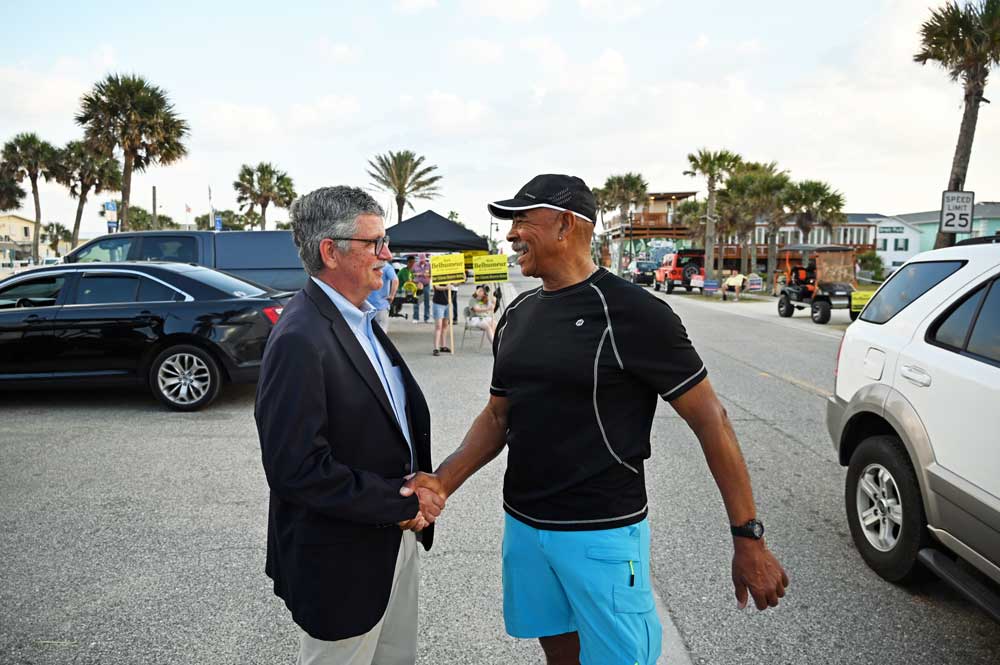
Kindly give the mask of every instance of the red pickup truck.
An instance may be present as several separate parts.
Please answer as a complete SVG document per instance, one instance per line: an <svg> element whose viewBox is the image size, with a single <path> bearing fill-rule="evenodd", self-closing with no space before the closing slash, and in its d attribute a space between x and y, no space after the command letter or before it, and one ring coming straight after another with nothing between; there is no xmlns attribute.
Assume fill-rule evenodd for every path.
<svg viewBox="0 0 1000 665"><path fill-rule="evenodd" d="M705 275L704 265L705 259L703 250L688 250L682 249L674 253L665 255L661 266L656 269L654 279L654 290L659 291L662 287L670 294L676 286L682 286L690 292L693 288L690 283L692 277L699 274L703 279Z"/></svg>

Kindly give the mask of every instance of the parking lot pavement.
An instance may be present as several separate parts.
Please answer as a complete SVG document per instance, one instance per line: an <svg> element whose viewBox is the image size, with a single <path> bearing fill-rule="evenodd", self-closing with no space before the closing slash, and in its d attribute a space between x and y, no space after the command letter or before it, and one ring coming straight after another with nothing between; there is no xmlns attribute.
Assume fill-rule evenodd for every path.
<svg viewBox="0 0 1000 665"><path fill-rule="evenodd" d="M0 663L169 664L291 663L297 648L297 631L263 573L267 490L252 416L254 387L230 385L207 411L190 414L165 412L150 394L134 390L0 394L0 561ZM679 295L666 298L683 318L740 437L771 544L792 575L790 594L776 611L736 611L728 576L729 539L722 505L693 435L667 405L659 405L653 430L653 457L647 465L653 539L652 564L655 586L680 633L668 644L700 665L759 663L993 664L1000 644L995 625L940 582L909 591L883 582L863 564L852 545L843 516L843 473L834 459L823 421L823 397L808 387L830 387L836 339L800 331L821 328L805 318L797 328L773 314L761 319L736 313L753 304L705 303ZM430 553L422 556L420 663L541 663L537 643L510 639L502 627L500 573L501 486L505 460L501 457L474 476L449 502ZM492 356L473 333L456 355L431 356L433 326L391 319L390 332L427 395L432 415L435 462L452 451L486 400Z"/></svg>

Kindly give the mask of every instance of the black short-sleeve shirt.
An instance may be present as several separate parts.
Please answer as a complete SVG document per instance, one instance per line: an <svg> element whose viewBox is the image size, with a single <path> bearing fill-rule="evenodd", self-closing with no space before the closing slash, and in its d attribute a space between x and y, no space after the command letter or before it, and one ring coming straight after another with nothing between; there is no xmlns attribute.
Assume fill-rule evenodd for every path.
<svg viewBox="0 0 1000 665"><path fill-rule="evenodd" d="M704 380L706 371L679 318L667 304L646 291L600 269L582 283L556 291L532 290L520 295L505 310L498 323L493 348L495 360L490 392L509 400L508 463L504 485L504 507L511 516L541 530L580 530L614 528L638 522L645 517L647 508L642 462L650 456L650 434L658 395L669 402Z"/></svg>

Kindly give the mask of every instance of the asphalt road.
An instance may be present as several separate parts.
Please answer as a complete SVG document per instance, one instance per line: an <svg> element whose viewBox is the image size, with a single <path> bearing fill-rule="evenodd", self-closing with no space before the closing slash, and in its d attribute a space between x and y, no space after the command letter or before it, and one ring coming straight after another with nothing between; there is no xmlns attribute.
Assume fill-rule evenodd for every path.
<svg viewBox="0 0 1000 665"><path fill-rule="evenodd" d="M229 387L209 410L194 414L173 414L139 391L88 391L0 395L0 663L201 663L294 663L298 634L263 573L266 492L252 417L253 387ZM695 663L874 663L880 664L997 663L999 627L938 581L908 591L885 583L865 566L852 545L843 514L843 476L825 431L823 395L831 389L840 326L815 326L806 316L779 320L771 303L712 303L688 296L659 294L680 313L740 436L769 543L791 575L789 594L775 611L737 610L729 579L730 540L722 504L694 438L667 404L660 404L653 432L654 455L647 465L653 539L653 573L657 590L680 634L680 649ZM449 502L432 552L422 557L420 663L542 663L538 645L505 636L500 611L501 457L468 482ZM432 327L393 319L391 331L432 405L435 459L448 455L486 400L491 358L474 331L456 356L430 356Z"/></svg>

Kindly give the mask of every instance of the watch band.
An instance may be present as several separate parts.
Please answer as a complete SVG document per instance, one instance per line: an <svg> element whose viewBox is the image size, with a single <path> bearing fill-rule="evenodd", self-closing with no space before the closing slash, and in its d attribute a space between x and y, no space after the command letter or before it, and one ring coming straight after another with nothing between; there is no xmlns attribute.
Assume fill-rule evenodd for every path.
<svg viewBox="0 0 1000 665"><path fill-rule="evenodd" d="M742 537L757 540L762 539L764 532L764 526L762 522L754 518L742 525L736 526L731 525L731 532L734 537Z"/></svg>

